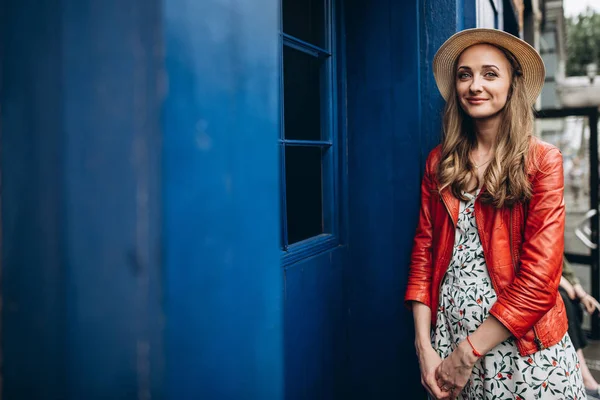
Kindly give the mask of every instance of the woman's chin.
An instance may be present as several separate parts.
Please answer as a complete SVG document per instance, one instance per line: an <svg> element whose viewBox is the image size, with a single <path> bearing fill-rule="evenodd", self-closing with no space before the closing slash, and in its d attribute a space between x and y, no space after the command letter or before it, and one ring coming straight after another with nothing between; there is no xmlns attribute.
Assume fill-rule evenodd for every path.
<svg viewBox="0 0 600 400"><path fill-rule="evenodd" d="M495 115L496 113L493 112L489 110L477 109L471 108L467 110L466 109L467 116L468 115L473 119L486 119Z"/></svg>

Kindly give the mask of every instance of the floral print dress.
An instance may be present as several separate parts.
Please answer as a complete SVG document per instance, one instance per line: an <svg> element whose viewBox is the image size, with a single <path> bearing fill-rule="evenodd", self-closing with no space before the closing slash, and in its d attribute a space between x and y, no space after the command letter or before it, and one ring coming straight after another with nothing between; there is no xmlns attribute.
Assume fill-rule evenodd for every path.
<svg viewBox="0 0 600 400"><path fill-rule="evenodd" d="M578 358L568 334L566 334L558 344L525 357L520 356L516 345L512 337L497 346L478 361L473 370L470 380L457 399L510 399L514 400L555 399L559 400L586 399ZM466 193L469 201L462 201L456 231L456 236L453 252L453 257L441 287L440 299L435 330L432 334L433 346L442 358L446 358L468 335L472 334L487 317L492 306L497 298L488 273L475 221L474 210L475 196Z"/></svg>

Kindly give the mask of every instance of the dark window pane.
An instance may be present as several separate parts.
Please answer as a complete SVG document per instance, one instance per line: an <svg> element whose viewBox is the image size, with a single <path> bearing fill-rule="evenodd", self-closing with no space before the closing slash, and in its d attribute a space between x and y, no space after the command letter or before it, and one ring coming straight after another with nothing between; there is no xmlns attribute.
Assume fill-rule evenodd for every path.
<svg viewBox="0 0 600 400"><path fill-rule="evenodd" d="M285 135L286 139L309 140L321 140L321 108L320 75L321 62L319 59L292 48L284 46L283 54L284 72L284 103Z"/></svg>
<svg viewBox="0 0 600 400"><path fill-rule="evenodd" d="M312 147L291 147L287 146L285 152L286 178L286 196L288 243L291 244L323 233L322 192L322 152L320 148Z"/></svg>
<svg viewBox="0 0 600 400"><path fill-rule="evenodd" d="M325 15L324 0L283 0L283 32L307 42L320 47L324 47L324 39Z"/></svg>

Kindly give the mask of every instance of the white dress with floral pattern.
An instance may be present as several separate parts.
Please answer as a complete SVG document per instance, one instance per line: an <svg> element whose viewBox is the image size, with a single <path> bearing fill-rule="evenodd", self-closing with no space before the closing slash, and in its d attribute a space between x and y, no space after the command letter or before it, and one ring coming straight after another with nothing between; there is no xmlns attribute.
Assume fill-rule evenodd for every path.
<svg viewBox="0 0 600 400"><path fill-rule="evenodd" d="M512 337L495 347L475 365L470 380L457 399L498 399L525 400L544 399L569 400L586 398L577 356L569 336L566 334L558 344L525 357L520 356L516 345ZM474 210L475 196L467 194L469 201L462 201L457 226L452 260L442 284L436 325L432 337L434 347L442 358L446 358L459 343L476 330L487 317L492 306L497 298L490 279L476 225Z"/></svg>

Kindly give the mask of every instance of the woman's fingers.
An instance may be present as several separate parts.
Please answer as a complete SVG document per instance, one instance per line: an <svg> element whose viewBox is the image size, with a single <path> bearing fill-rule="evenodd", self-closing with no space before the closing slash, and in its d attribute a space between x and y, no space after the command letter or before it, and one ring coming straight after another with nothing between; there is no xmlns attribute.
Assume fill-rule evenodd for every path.
<svg viewBox="0 0 600 400"><path fill-rule="evenodd" d="M593 314L596 308L595 304L593 302L590 302L586 303L586 310L589 314Z"/></svg>
<svg viewBox="0 0 600 400"><path fill-rule="evenodd" d="M430 374L432 375L426 378L426 383L429 388L430 392L436 399L441 400L449 399L450 390L443 390L439 382L434 374Z"/></svg>
<svg viewBox="0 0 600 400"><path fill-rule="evenodd" d="M600 310L600 301L599 303L597 299L590 295L590 297L594 306L595 309Z"/></svg>
<svg viewBox="0 0 600 400"><path fill-rule="evenodd" d="M455 384L448 379L443 377L442 368L441 363L436 370L433 378L434 380L438 395L440 399L455 399L458 395L463 388L457 388Z"/></svg>
<svg viewBox="0 0 600 400"><path fill-rule="evenodd" d="M430 380L426 375L422 375L421 378L421 383L423 387L424 387L431 397L437 400L438 398L437 393L435 393L432 389L438 386L436 385L431 385Z"/></svg>
<svg viewBox="0 0 600 400"><path fill-rule="evenodd" d="M432 391L432 389L424 377L421 378L421 383L422 385L426 390L431 398L435 400L439 400L437 395Z"/></svg>
<svg viewBox="0 0 600 400"><path fill-rule="evenodd" d="M588 295L585 295L580 301L584 306L586 310L589 314L593 314L596 308L596 301L592 296Z"/></svg>

